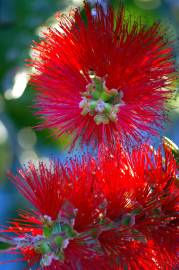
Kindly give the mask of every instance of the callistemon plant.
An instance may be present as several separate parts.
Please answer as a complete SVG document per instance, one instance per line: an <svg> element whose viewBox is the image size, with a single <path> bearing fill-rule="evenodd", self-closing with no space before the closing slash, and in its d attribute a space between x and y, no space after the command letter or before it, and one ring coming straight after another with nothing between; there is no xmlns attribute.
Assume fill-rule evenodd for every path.
<svg viewBox="0 0 179 270"><path fill-rule="evenodd" d="M52 128L55 134L59 136L65 133L71 134L73 147L78 140L82 145L87 144L97 146L102 142L114 146L117 139L124 144L134 144L139 142L143 136L156 135L159 127L161 127L165 118L165 110L166 102L171 94L171 85L175 72L174 64L172 58L172 50L171 45L164 36L165 30L157 22L150 26L145 26L140 22L133 20L128 14L126 18L125 10L122 6L117 13L110 7L105 13L100 5L96 5L95 17L91 12L90 7L85 1L83 14L78 8L68 16L57 15L58 28L50 28L39 43L35 43L33 47L33 58L31 64L35 70L31 79L37 91L37 96L35 106L42 122L38 125L42 128Z"/></svg>
<svg viewBox="0 0 179 270"><path fill-rule="evenodd" d="M34 206L33 210L21 210L17 219L13 220L0 231L0 241L7 244L6 253L19 254L18 260L26 261L28 269L51 270L177 270L178 215L179 148L165 137L162 145L156 150L148 144L143 143L136 145L146 133L156 136L158 128L162 126L165 118L165 105L172 92L171 85L175 75L171 46L164 37L162 28L156 23L149 27L125 17L125 10L122 6L116 14L111 8L104 12L100 5L96 5L96 12L92 16L89 4L84 2L84 13L77 9L68 17L59 15L59 29L49 29L40 43L34 45L32 65L35 69L31 79L38 91L35 105L42 120L40 127L52 128L57 136L67 133L72 135L72 148L78 140L83 145L89 144L96 154L86 153L79 158L75 157L63 164L57 160L51 160L47 163L41 162L36 167L32 162L17 171L16 176L9 172L9 177L23 196Z"/></svg>
<svg viewBox="0 0 179 270"><path fill-rule="evenodd" d="M139 149L134 149L130 155L122 149L120 145L116 145L116 150L112 152L106 148L102 147L98 154L98 158L94 159L87 155L82 157L80 161L76 159L71 161L64 166L57 161L50 161L49 165L40 162L37 168L30 162L28 166L18 170L18 175L10 177L23 196L36 208L32 211L21 211L20 218L11 222L10 226L2 231L13 233L5 239L11 246L9 252L18 251L30 267L37 265L37 269L46 269L50 270L59 269L90 269L128 269L132 270L149 269L173 269L177 262L177 221L178 191L175 183L177 176L177 169L176 162L171 152L167 150L162 158L161 149L155 151L147 145L141 145Z"/></svg>

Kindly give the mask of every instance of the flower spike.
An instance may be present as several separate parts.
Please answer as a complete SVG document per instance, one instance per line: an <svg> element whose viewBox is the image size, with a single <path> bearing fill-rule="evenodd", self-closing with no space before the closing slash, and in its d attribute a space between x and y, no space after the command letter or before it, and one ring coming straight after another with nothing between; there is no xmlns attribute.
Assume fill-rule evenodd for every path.
<svg viewBox="0 0 179 270"><path fill-rule="evenodd" d="M6 228L1 231L1 234L7 232L12 234L4 237L4 241L13 247L8 251L13 253L12 248L16 248L20 253L29 266L37 265L39 270L76 270L80 269L89 270L112 270L121 269L138 270L163 269L174 270L177 263L178 221L178 205L179 193L175 183L177 175L177 164L172 154L167 148L163 158L161 149L154 151L149 145L141 145L140 149L134 149L131 154L124 151L121 145L117 145L116 151L111 152L110 148L100 147L98 159L92 159L88 156L84 156L81 161L73 160L64 166L57 162L51 161L50 166L40 162L38 169L30 162L28 167L20 170L17 176L10 176L18 189L35 207L34 211L21 212L20 218L15 220ZM3 235L0 239L2 241Z"/></svg>
<svg viewBox="0 0 179 270"><path fill-rule="evenodd" d="M111 7L105 12L99 4L95 5L96 15L92 15L89 4L84 1L84 14L78 8L69 16L62 15L58 17L58 29L50 28L41 41L33 45L33 58L30 64L35 70L30 79L37 91L35 106L42 121L39 127L53 129L56 136L60 136L65 133L72 134L72 148L79 140L82 145L89 144L95 147L102 143L114 146L118 140L124 144L135 144L142 140L144 134L157 135L158 131L166 117L165 111L166 102L172 94L171 84L175 76L175 70L171 45L164 37L164 31L157 22L151 26L147 27L136 21L132 22L130 18L126 18L125 9L121 4L117 15Z"/></svg>

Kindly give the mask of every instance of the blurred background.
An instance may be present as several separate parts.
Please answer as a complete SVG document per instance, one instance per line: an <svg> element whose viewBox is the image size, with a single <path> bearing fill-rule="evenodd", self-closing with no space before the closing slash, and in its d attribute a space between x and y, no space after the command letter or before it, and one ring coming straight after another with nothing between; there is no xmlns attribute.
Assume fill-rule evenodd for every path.
<svg viewBox="0 0 179 270"><path fill-rule="evenodd" d="M18 208L26 207L26 203L23 199L16 191L13 186L6 178L6 172L27 163L28 159L36 162L39 160L46 160L50 156L57 156L63 159L66 155L64 148L68 143L68 138L63 137L55 142L48 131L42 131L38 132L32 128L38 123L36 118L32 115L33 95L33 90L28 84L29 77L28 76L29 71L25 65L24 59L29 58L31 54L31 50L30 46L33 40L37 40L43 31L50 25L54 25L55 21L53 16L56 11L67 12L73 7L78 6L82 4L82 0L0 0L0 224L7 224L7 220L16 216ZM175 35L176 41L173 45L176 59L176 65L179 66L179 4L179 0L124 0L125 5L130 13L136 17L141 16L144 24L151 24L154 20L161 21L168 26L169 32ZM176 95L172 102L174 108L169 116L171 121L167 123L166 128L163 134L171 139L179 146L179 97L176 90ZM5 256L0 254L0 270L4 270L23 269L23 264L18 263L1 265L4 260L14 259L14 256ZM99 0L106 10L107 5L113 5L116 9L119 5L120 0L110 0L112 1ZM96 0L90 0L93 6ZM0 242L0 250L4 246ZM93 9L94 14L95 16L95 9Z"/></svg>

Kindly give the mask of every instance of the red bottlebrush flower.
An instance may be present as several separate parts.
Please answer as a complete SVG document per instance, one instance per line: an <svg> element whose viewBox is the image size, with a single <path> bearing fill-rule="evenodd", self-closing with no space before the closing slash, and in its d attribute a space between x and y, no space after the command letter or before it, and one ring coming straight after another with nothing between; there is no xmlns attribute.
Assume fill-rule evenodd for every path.
<svg viewBox="0 0 179 270"><path fill-rule="evenodd" d="M108 269L104 264L103 258L100 255L100 250L98 241L93 237L95 225L98 228L97 219L99 222L99 211L103 212L102 208L104 201L102 194L97 188L93 190L95 184L93 179L89 173L89 168L85 162L82 164L71 162L69 166L64 167L57 162L51 162L49 167L41 162L37 170L31 162L27 168L19 170L19 175L15 176L11 175L12 180L16 185L19 191L23 194L26 199L30 201L37 211L22 213L20 214L21 218L11 222L11 226L5 231L13 233L17 236L12 238L13 244L17 247L27 263L31 266L40 263L39 269L44 269L48 270L59 269L65 270L70 269L74 270L79 269L79 265L84 269L90 270ZM83 167L82 171L79 166Z"/></svg>
<svg viewBox="0 0 179 270"><path fill-rule="evenodd" d="M175 73L174 63L172 59L172 49L170 43L164 37L164 31L157 22L151 26L147 27L136 21L132 22L130 18L125 16L125 10L122 5L117 15L111 7L105 13L100 5L96 5L96 16L91 15L90 6L85 2L83 14L78 8L70 17L63 15L58 17L58 25L60 29L51 28L41 42L35 44L33 50L34 58L30 64L37 70L32 75L31 79L38 92L35 108L39 109L37 113L42 118L41 128L54 128L57 137L67 132L72 135L73 147L78 140L83 144L97 145L101 142L114 145L118 139L126 144L137 142L146 134L156 135L158 130L163 124L165 117L164 107L171 93L170 87Z"/></svg>
<svg viewBox="0 0 179 270"><path fill-rule="evenodd" d="M122 160L115 162L118 155L119 149L116 149L116 153L111 154L107 150L106 158L102 160L101 167L104 168L103 187L104 195L108 203L107 217L111 220L115 220L119 225L119 230L115 230L107 231L100 235L100 241L102 241L104 248L110 251L113 250L114 260L119 259L121 269L128 269L132 270L145 269L172 269L177 262L177 242L179 238L177 227L179 225L178 212L179 193L175 183L177 175L177 167L176 162L170 151L166 150L165 155L165 159L162 158L161 149L156 152L147 145L143 145L139 150L134 149L130 157L123 155Z"/></svg>
<svg viewBox="0 0 179 270"><path fill-rule="evenodd" d="M15 233L9 238L13 246L18 249L30 266L37 264L37 269L52 270L56 269L63 270L92 269L99 270L103 269L116 270L163 269L172 270L177 262L177 250L178 235L177 226L178 190L175 184L177 169L175 159L167 149L163 158L160 150L155 151L146 145L142 145L139 150L135 148L130 155L117 145L116 151L105 149L100 150L98 160L85 157L80 161L75 160L63 166L56 162L51 162L49 167L42 162L37 170L31 162L28 167L19 171L19 175L11 177L20 192L35 206L36 210L32 212L22 212L20 219L14 220L4 232Z"/></svg>

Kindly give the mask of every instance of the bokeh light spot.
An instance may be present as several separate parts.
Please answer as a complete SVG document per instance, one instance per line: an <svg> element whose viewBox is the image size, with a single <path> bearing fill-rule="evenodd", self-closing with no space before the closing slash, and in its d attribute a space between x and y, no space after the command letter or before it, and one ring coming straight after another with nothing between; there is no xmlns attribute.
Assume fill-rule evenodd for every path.
<svg viewBox="0 0 179 270"><path fill-rule="evenodd" d="M23 94L27 85L29 78L28 74L27 76L27 72L24 68L23 70L19 70L16 74L14 78L13 88L6 90L4 95L6 99L15 99L20 98Z"/></svg>
<svg viewBox="0 0 179 270"><path fill-rule="evenodd" d="M22 129L19 132L17 137L19 145L24 149L29 149L34 148L32 147L36 144L37 140L36 134L31 127L26 127Z"/></svg>
<svg viewBox="0 0 179 270"><path fill-rule="evenodd" d="M3 144L7 141L8 137L8 132L5 126L1 120L0 121L0 144Z"/></svg>

